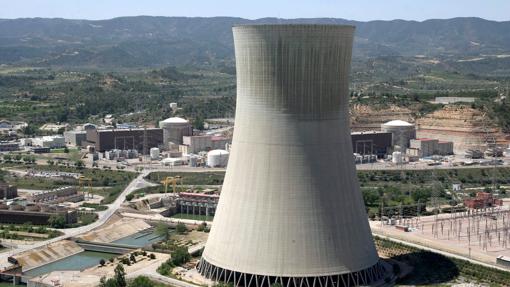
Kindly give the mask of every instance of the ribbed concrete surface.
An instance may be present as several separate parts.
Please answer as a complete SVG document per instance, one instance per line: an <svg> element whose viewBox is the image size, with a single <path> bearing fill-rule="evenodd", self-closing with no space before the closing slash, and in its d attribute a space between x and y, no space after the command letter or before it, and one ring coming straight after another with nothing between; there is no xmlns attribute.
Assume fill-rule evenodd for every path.
<svg viewBox="0 0 510 287"><path fill-rule="evenodd" d="M370 232L353 162L348 113L348 81L354 28L349 26L315 25L260 25L234 27L234 34L237 72L237 106L233 145L221 197L212 228L203 256L206 261L220 268L251 274L275 276L320 276L342 274L366 269L377 263L378 258Z"/></svg>

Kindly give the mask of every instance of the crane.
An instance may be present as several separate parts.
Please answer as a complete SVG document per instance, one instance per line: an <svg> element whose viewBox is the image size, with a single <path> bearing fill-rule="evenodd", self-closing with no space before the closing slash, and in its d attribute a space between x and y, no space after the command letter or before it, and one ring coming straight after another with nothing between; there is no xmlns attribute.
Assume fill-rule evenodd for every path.
<svg viewBox="0 0 510 287"><path fill-rule="evenodd" d="M168 185L171 184L172 184L173 189L173 193L176 193L176 186L178 181L180 180L182 186L182 180L181 176L177 176L173 177L168 176L163 180L161 181L161 185L162 183L165 187L165 193L169 192L168 191Z"/></svg>

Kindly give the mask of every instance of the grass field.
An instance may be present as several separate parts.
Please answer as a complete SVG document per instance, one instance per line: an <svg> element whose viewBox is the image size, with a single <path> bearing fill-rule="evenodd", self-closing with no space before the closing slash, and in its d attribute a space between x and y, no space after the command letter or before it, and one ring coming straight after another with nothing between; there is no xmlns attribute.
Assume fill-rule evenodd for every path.
<svg viewBox="0 0 510 287"><path fill-rule="evenodd" d="M172 177L177 176L181 176L183 185L221 185L225 176L225 172L165 172L153 172L148 175L147 179L153 182L158 183L166 177L168 176Z"/></svg>

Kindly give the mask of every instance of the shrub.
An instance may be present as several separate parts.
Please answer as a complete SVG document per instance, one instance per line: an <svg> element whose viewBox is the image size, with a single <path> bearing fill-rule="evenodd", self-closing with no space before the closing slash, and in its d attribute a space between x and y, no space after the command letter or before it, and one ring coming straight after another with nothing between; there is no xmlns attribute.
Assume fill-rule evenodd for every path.
<svg viewBox="0 0 510 287"><path fill-rule="evenodd" d="M176 231L177 233L182 234L186 233L188 230L185 224L181 222L179 222L176 227Z"/></svg>

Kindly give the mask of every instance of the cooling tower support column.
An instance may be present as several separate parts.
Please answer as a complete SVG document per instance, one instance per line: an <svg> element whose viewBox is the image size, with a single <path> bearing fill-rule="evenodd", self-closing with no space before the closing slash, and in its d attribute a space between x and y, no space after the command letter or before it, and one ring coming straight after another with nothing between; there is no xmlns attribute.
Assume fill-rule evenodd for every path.
<svg viewBox="0 0 510 287"><path fill-rule="evenodd" d="M285 287L312 287L368 285L383 278L386 269L379 260L371 234L353 160L348 111L348 87L354 27L348 26L323 25L255 25L234 27L237 80L237 102L234 137L225 179L212 227L198 270L204 276L218 281L231 282L238 286L266 287L278 283Z"/></svg>

